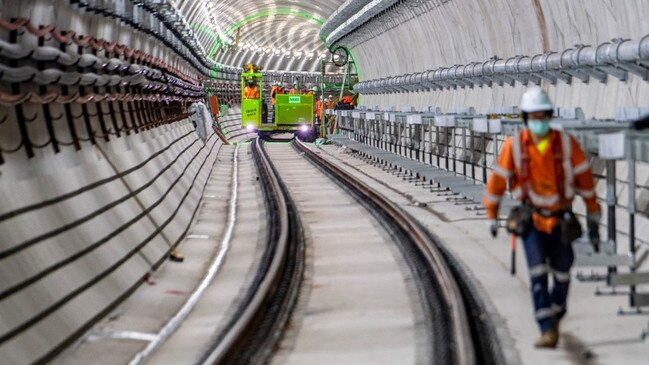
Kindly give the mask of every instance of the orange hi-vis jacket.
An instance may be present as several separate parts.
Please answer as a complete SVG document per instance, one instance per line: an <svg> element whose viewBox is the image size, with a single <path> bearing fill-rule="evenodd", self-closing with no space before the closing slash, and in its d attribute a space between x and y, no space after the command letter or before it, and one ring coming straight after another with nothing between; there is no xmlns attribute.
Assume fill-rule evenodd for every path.
<svg viewBox="0 0 649 365"><path fill-rule="evenodd" d="M317 115L322 121L323 104L322 100L318 99L315 103L316 116Z"/></svg>
<svg viewBox="0 0 649 365"><path fill-rule="evenodd" d="M600 208L597 202L593 179L588 160L575 138L563 132L551 130L549 146L542 154L536 147L529 131L525 129L515 136L507 138L502 148L498 161L488 181L485 196L483 200L489 219L496 219L500 202L507 188L508 182L514 198L522 200L524 192L522 184L525 184L527 200L537 209L533 215L534 226L540 231L550 234L558 223L558 218L552 214L563 208L570 208L575 195L579 195L584 199L588 214L600 213ZM522 172L524 168L528 171L526 181L521 181L523 176ZM564 197L559 196L562 189ZM557 171L559 165L562 171ZM528 166L524 166L526 159Z"/></svg>
<svg viewBox="0 0 649 365"><path fill-rule="evenodd" d="M349 96L344 96L341 100L342 103L345 104L353 104L353 98Z"/></svg>
<svg viewBox="0 0 649 365"><path fill-rule="evenodd" d="M244 89L244 97L247 99L259 99L260 95L259 92L259 88L255 86L255 87L246 86Z"/></svg>
<svg viewBox="0 0 649 365"><path fill-rule="evenodd" d="M270 91L271 99L272 104L275 105L276 103L276 95L279 94L283 94L283 89L278 86L273 86Z"/></svg>
<svg viewBox="0 0 649 365"><path fill-rule="evenodd" d="M288 94L293 95L298 94L298 93L297 89L293 88L291 88L288 93Z"/></svg>

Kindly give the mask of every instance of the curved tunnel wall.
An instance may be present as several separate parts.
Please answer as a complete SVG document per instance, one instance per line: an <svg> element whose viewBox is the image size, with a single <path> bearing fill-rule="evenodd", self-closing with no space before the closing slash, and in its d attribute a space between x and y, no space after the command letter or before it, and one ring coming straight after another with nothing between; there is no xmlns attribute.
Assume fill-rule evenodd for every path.
<svg viewBox="0 0 649 365"><path fill-rule="evenodd" d="M88 146L72 155L60 155L55 162L44 163L29 178L7 181L7 176L3 176L0 192L3 203L0 209L1 262L0 309L0 355L10 363L30 363L57 349L116 304L165 258L169 251L183 240L198 206L221 144L213 133L206 143L198 139L191 121L182 120L175 123L92 147Z"/></svg>
<svg viewBox="0 0 649 365"><path fill-rule="evenodd" d="M132 291L166 258L171 249L184 239L201 201L204 188L222 144L213 132L204 140L200 139L188 114L189 104L204 99L200 72L177 52L148 35L113 18L101 15L68 1L33 0L29 1L0 1L0 51L3 56L0 91L0 363L21 364L42 362L68 345ZM32 95L16 102L11 95ZM75 31L77 36L71 38L60 31ZM81 85L80 74L93 83ZM108 79L119 79L120 83L104 83ZM68 65L65 60L82 60ZM94 37L89 43L84 36ZM16 19L29 18L28 23Z"/></svg>
<svg viewBox="0 0 649 365"><path fill-rule="evenodd" d="M596 45L620 37L638 40L649 32L649 8L644 0L583 0L563 1L541 0L450 0L441 2L430 11L360 44L351 49L364 80L374 79L474 62L483 62L495 55L505 59L518 55L533 55L549 51L560 52L577 44ZM558 106L582 107L587 117L612 118L616 107L649 105L649 83L631 74L629 82L622 82L610 76L606 85L592 80L588 85L574 79L571 86L559 81L557 85L548 85L548 90ZM415 107L419 110L426 110L428 106L440 107L443 112L466 106L474 106L478 112L486 112L489 107L518 105L524 87L517 83L514 87L506 86L383 95L366 95L361 98L361 104L370 107L378 106Z"/></svg>
<svg viewBox="0 0 649 365"><path fill-rule="evenodd" d="M165 257L169 250L183 238L202 196L202 189L215 162L220 143L213 134L204 142L199 140L184 112L189 102L202 99L203 95L155 105L160 112L157 119L118 137L88 141L93 132L101 131L99 118L91 117L87 122L79 117L66 124L65 118L54 122L54 136L64 142L56 152L51 145L34 149L34 155L28 158L23 149L1 155L4 159L0 167L0 358L10 363L30 363L60 349L135 287ZM616 36L637 39L649 32L649 10L642 0L629 1L577 0L569 2L530 0L447 0L428 12L352 49L363 78L370 79L487 59L495 54L501 57L566 49L575 43L598 44ZM199 83L200 73L172 49L114 19L105 18L63 0L0 1L1 19L28 17L33 25L50 25L126 45L157 58ZM523 88L519 86L366 96L361 99L366 106L413 106L422 109L434 104L446 111L461 106L474 106L480 112L493 105L517 105ZM633 76L627 84L611 78L606 86L599 83L549 86L552 95L561 106L582 106L588 116L609 117L616 106L646 105L647 83ZM22 111L37 118L24 124L31 141L45 145L50 137L40 103L24 102ZM21 137L14 106L1 105L0 147L14 147ZM222 119L226 132L237 133L239 110L236 106L238 79L226 88L232 111ZM103 101L88 108L94 113L101 104L105 113L112 102L119 127L136 120L132 115L119 115L117 102ZM21 28L18 43L36 48L39 41ZM82 139L77 149L68 143L72 126ZM20 85L20 92L39 92L39 87L26 81ZM66 112L63 102L50 105L53 116ZM69 102L72 115L82 115L83 106ZM79 48L70 42L64 51L75 55ZM48 35L44 45L55 48L59 45ZM9 84L2 82L0 92L13 92ZM36 61L20 60L21 65L38 66ZM47 85L46 91L60 90L60 85ZM82 92L78 86L70 86L69 93ZM8 41L7 32L0 30L2 41ZM86 55L93 50L81 47ZM102 57L106 50L95 50Z"/></svg>

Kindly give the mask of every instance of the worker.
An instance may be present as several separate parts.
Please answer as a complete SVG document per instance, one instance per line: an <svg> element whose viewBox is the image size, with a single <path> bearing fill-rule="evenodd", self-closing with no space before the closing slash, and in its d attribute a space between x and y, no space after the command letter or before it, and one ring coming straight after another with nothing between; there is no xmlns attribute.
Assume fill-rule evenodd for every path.
<svg viewBox="0 0 649 365"><path fill-rule="evenodd" d="M329 133L333 133L335 131L336 127L336 119L334 115L330 115L328 113L325 117L325 126L329 125ZM331 110L336 109L337 105L336 101L334 100L333 95L329 94L327 98L325 104L325 109L327 110Z"/></svg>
<svg viewBox="0 0 649 365"><path fill-rule="evenodd" d="M294 81L293 86L294 87L290 88L288 94L292 95L299 94L299 86L298 81Z"/></svg>
<svg viewBox="0 0 649 365"><path fill-rule="evenodd" d="M334 100L332 95L328 95L328 96L326 100L325 108L328 109L335 109L336 104Z"/></svg>
<svg viewBox="0 0 649 365"><path fill-rule="evenodd" d="M574 232L581 236L581 228L572 211L572 201L576 193L584 199L587 211L587 225L589 238L594 244L599 242L598 224L600 217L600 208L596 200L593 179L588 160L575 138L565 133L550 128L553 106L547 94L537 86L524 93L520 107L526 128L515 135L506 139L497 162L487 184L484 200L491 234L495 239L498 229L497 220L499 205L508 184L514 197L522 202L521 206L513 209L507 223L508 229L523 239L527 260L536 319L541 331L541 336L535 343L536 347L555 348L559 339L559 323L566 313L567 298L570 281L570 270L574 260L574 254L571 243L576 238ZM553 287L549 290L548 279L549 272L554 276Z"/></svg>
<svg viewBox="0 0 649 365"><path fill-rule="evenodd" d="M244 97L247 99L259 99L260 97L259 87L257 85L254 79L255 78L250 78L246 80L246 86L244 89Z"/></svg>
<svg viewBox="0 0 649 365"><path fill-rule="evenodd" d="M322 120L324 105L323 101L321 99L318 94L319 91L317 86L314 86L310 92L311 92L314 97L315 102L314 103L315 108L316 124L320 125Z"/></svg>
<svg viewBox="0 0 649 365"><path fill-rule="evenodd" d="M272 87L270 93L271 101L274 106L276 102L276 95L278 94L282 94L284 93L280 83L279 82L275 82Z"/></svg>
<svg viewBox="0 0 649 365"><path fill-rule="evenodd" d="M336 105L336 109L339 110L351 110L355 108L355 95L352 93L348 93L340 99L340 100Z"/></svg>
<svg viewBox="0 0 649 365"><path fill-rule="evenodd" d="M353 102L353 97L352 99L351 95L344 95L340 102L344 104L346 104L351 105Z"/></svg>

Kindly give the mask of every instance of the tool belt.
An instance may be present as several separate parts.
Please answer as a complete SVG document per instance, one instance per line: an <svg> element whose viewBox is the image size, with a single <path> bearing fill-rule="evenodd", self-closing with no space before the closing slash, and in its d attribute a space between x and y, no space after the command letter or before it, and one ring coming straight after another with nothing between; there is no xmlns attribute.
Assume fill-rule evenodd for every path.
<svg viewBox="0 0 649 365"><path fill-rule="evenodd" d="M536 213L543 217L551 218L553 217L558 219L558 224L560 231L561 244L570 244L574 241L582 236L583 232L581 225L573 211L570 209L562 209L554 212L532 206L526 203L520 205L512 208L506 222L506 227L508 232L519 237L524 237L531 231L533 224L533 214Z"/></svg>
<svg viewBox="0 0 649 365"><path fill-rule="evenodd" d="M526 236L530 231L532 227L533 223L533 217L534 207L526 203L520 205L512 208L508 217L506 221L506 228L508 232L515 235L515 236L522 237Z"/></svg>
<svg viewBox="0 0 649 365"><path fill-rule="evenodd" d="M564 244L569 244L582 236L583 232L581 225L573 211L570 209L563 209L553 212L544 209L536 208L533 210L538 214L544 217L554 217L558 219L558 223L561 235L561 242Z"/></svg>
<svg viewBox="0 0 649 365"><path fill-rule="evenodd" d="M577 239L581 237L583 233L581 225L574 214L570 208L566 210L561 210L558 212L558 216L561 239L562 243L567 245L570 244Z"/></svg>

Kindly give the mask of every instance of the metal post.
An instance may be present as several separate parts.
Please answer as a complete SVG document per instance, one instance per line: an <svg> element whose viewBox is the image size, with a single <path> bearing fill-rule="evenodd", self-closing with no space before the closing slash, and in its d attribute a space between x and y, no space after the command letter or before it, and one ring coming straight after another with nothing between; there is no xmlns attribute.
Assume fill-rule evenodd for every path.
<svg viewBox="0 0 649 365"><path fill-rule="evenodd" d="M413 157L413 148L414 150L413 142L414 138L413 137L413 126L409 124L407 126L407 134L408 136L406 140L408 142L407 146L409 151L408 154L409 154L409 158L412 159Z"/></svg>
<svg viewBox="0 0 649 365"><path fill-rule="evenodd" d="M397 123L397 121L395 117L394 123L397 127L397 148L399 152L398 151L400 157L401 155L401 124Z"/></svg>
<svg viewBox="0 0 649 365"><path fill-rule="evenodd" d="M628 153L628 167L629 171L628 176L628 185L629 197L628 202L629 224L629 250L631 257L631 261L630 272L633 273L636 271L636 258L635 235L635 199L636 171L634 151L632 147L632 141L628 141L627 145ZM631 308L635 306L635 298L636 286L631 284L630 288L629 299Z"/></svg>
<svg viewBox="0 0 649 365"><path fill-rule="evenodd" d="M615 211L617 199L616 198L616 160L606 160L606 169L607 173L606 177L607 189L608 227L608 239L613 245L613 252L617 254L616 229L616 218ZM617 272L617 266L610 266L608 271L611 273Z"/></svg>
<svg viewBox="0 0 649 365"><path fill-rule="evenodd" d="M390 152L396 152L396 150L394 144L394 127L392 123L393 122L387 121L386 124L388 126L389 134L389 138L388 142L389 144L389 148Z"/></svg>
<svg viewBox="0 0 649 365"><path fill-rule="evenodd" d="M467 156L466 135L466 128L462 128L462 144L461 142L462 150L462 154L463 170L463 174L466 178L467 172Z"/></svg>
<svg viewBox="0 0 649 365"><path fill-rule="evenodd" d="M444 141L445 139L444 146L444 166L446 166L446 171L450 171L449 164L449 156L451 152L451 148L449 144L448 143L448 128L444 128Z"/></svg>
<svg viewBox="0 0 649 365"><path fill-rule="evenodd" d="M419 126L419 143L417 146L417 160L422 160L420 161L426 163L426 129L424 126L423 122Z"/></svg>
<svg viewBox="0 0 649 365"><path fill-rule="evenodd" d="M470 140L471 160L471 176L474 181L475 181L475 152L474 154L475 148L475 135L472 129L470 132Z"/></svg>
<svg viewBox="0 0 649 365"><path fill-rule="evenodd" d="M435 127L436 131L436 155L437 165L436 165L439 169L440 165L440 138L439 127L437 126Z"/></svg>
<svg viewBox="0 0 649 365"><path fill-rule="evenodd" d="M428 143L429 147L428 154L429 152L429 161L430 165L433 165L433 130L432 125L433 124L429 125L429 139Z"/></svg>
<svg viewBox="0 0 649 365"><path fill-rule="evenodd" d="M452 147L451 154L453 162L453 172L456 173L457 171L457 156L456 135L456 129L458 128L453 127L451 133L452 142L451 147Z"/></svg>
<svg viewBox="0 0 649 365"><path fill-rule="evenodd" d="M385 150L387 150L387 143L386 138L387 138L386 134L388 129L387 128L387 124L383 118L381 118L381 148Z"/></svg>
<svg viewBox="0 0 649 365"><path fill-rule="evenodd" d="M486 185L487 181L487 175L486 146L486 133L482 133L482 137L481 135L482 140L483 150L482 148L481 164L482 169L483 181Z"/></svg>

